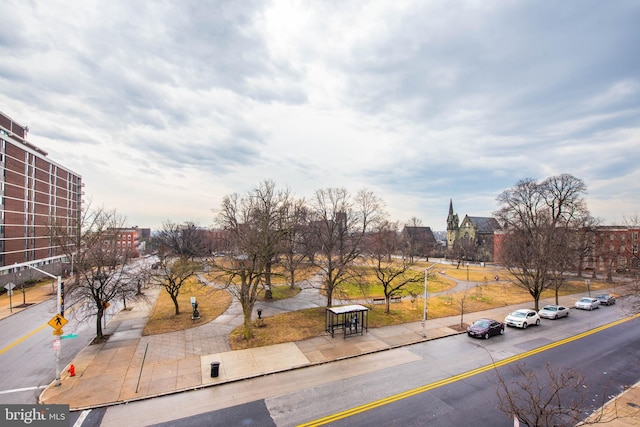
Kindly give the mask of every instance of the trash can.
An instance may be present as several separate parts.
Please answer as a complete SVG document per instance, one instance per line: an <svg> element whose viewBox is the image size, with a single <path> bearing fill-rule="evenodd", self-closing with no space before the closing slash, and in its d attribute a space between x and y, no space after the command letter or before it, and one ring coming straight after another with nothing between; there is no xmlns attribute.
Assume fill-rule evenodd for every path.
<svg viewBox="0 0 640 427"><path fill-rule="evenodd" d="M212 362L211 365L211 370L210 374L211 378L214 378L219 376L219 370L220 362Z"/></svg>

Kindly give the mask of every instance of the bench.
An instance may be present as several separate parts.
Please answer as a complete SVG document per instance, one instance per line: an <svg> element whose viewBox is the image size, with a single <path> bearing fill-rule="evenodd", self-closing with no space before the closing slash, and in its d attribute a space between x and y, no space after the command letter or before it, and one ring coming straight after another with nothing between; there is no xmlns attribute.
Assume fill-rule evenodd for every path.
<svg viewBox="0 0 640 427"><path fill-rule="evenodd" d="M373 301L372 299L373 304L383 304L387 301L386 300L385 298L373 298ZM390 302L401 302L402 297L400 296L393 296L390 298Z"/></svg>

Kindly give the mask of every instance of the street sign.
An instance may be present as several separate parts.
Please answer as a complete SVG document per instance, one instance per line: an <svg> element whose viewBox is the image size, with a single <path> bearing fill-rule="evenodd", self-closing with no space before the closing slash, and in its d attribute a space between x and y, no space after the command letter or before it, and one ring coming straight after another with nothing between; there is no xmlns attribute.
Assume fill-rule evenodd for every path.
<svg viewBox="0 0 640 427"><path fill-rule="evenodd" d="M63 331L62 329L54 329L53 331L53 335L56 336L62 336L64 332Z"/></svg>
<svg viewBox="0 0 640 427"><path fill-rule="evenodd" d="M6 284L5 283L4 288L8 291L9 291L13 290L16 286L16 285L10 282Z"/></svg>
<svg viewBox="0 0 640 427"><path fill-rule="evenodd" d="M58 314L56 314L48 323L51 327L57 330L61 330L62 327L68 323L68 322L62 315Z"/></svg>
<svg viewBox="0 0 640 427"><path fill-rule="evenodd" d="M57 340L57 339L53 341L53 349L56 350L60 350L60 340Z"/></svg>
<svg viewBox="0 0 640 427"><path fill-rule="evenodd" d="M64 339L71 339L76 338L79 336L76 334L70 333L66 335L63 335L59 338Z"/></svg>

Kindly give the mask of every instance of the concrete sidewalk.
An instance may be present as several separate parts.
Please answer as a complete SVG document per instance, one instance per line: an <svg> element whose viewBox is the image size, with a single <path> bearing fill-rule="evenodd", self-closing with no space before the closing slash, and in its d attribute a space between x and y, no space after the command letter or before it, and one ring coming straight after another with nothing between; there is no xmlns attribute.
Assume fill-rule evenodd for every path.
<svg viewBox="0 0 640 427"><path fill-rule="evenodd" d="M149 300L131 305L129 310L119 312L109 323L105 331L110 337L106 343L88 346L74 358L75 376L70 377L66 367L61 376L61 386L50 385L40 396L40 404L68 404L74 410L118 404L291 370L387 350L460 333L455 328L460 322L460 316L427 320L424 327L418 322L380 328L371 328L362 336L353 336L345 339L339 333L333 339L329 334L303 341L236 351L231 351L228 342L229 333L242 322L242 311L235 301L224 314L211 322L183 331L143 337L142 332L160 288L144 290ZM617 414L626 416L606 424L612 426L640 425L640 387L636 385L617 398ZM269 315L316 306L323 303L311 290L305 288L297 297L274 303L260 303L267 321ZM479 318L486 317L501 320L505 314L517 308L528 307L528 303L473 313L465 313L465 322L470 323ZM571 307L577 296L562 297L560 303ZM219 363L218 377L211 377L211 362Z"/></svg>

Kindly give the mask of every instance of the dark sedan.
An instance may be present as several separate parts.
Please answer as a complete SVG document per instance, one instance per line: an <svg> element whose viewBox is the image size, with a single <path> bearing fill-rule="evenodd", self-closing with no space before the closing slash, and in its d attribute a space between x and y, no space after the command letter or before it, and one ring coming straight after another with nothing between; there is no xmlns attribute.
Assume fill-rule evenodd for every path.
<svg viewBox="0 0 640 427"><path fill-rule="evenodd" d="M488 339L491 335L492 336L500 334L504 334L505 327L503 323L495 320L489 319L478 319L471 325L467 328L467 332L468 336L472 337Z"/></svg>
<svg viewBox="0 0 640 427"><path fill-rule="evenodd" d="M595 297L600 303L600 305L605 305L607 306L615 304L616 300L614 296L609 294L599 294L601 295L596 295Z"/></svg>

